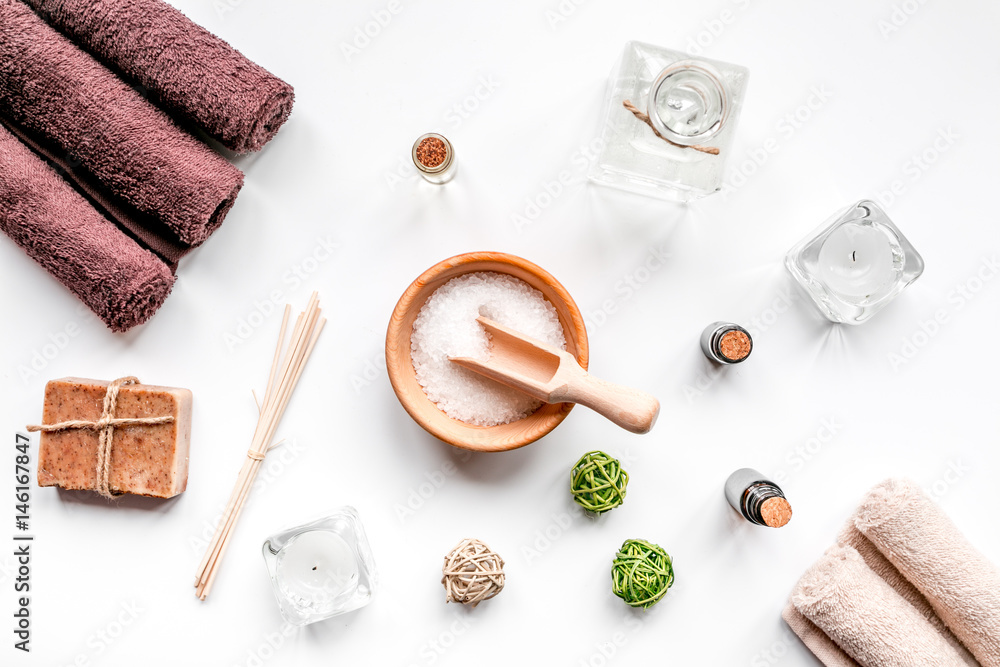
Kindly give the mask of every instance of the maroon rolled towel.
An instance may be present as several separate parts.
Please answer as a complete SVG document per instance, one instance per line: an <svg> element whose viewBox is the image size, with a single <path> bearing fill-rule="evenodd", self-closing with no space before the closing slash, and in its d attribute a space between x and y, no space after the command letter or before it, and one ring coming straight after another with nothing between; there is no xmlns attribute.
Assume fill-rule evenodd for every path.
<svg viewBox="0 0 1000 667"><path fill-rule="evenodd" d="M239 152L258 151L271 139L291 113L294 95L292 87L245 57L227 43L193 22L172 6L160 0L25 0L48 22L105 63L148 90L162 107L194 124L232 150Z"/></svg>
<svg viewBox="0 0 1000 667"><path fill-rule="evenodd" d="M110 193L166 225L183 243L194 246L203 242L220 225L243 183L243 174L238 169L177 125L165 114L118 77L47 24L20 0L0 0L0 112L34 138L73 159Z"/></svg>
<svg viewBox="0 0 1000 667"><path fill-rule="evenodd" d="M114 331L123 332L149 319L165 300L174 283L174 276L165 264L149 251L144 249L86 202L76 191L39 157L0 125L0 228L36 261L74 293Z"/></svg>

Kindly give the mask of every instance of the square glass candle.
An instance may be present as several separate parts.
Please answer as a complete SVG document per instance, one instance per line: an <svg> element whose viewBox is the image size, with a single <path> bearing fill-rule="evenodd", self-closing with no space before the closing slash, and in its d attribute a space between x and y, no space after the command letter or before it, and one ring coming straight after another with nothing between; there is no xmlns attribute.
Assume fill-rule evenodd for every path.
<svg viewBox="0 0 1000 667"><path fill-rule="evenodd" d="M329 516L284 531L265 539L262 550L271 579L274 593L283 617L290 624L302 626L355 610L368 604L376 587L376 570L369 545L356 510L351 507L342 507Z"/></svg>
<svg viewBox="0 0 1000 667"><path fill-rule="evenodd" d="M677 201L686 201L713 193L721 189L724 163L730 151L749 75L747 68L723 62L690 56L685 53L634 41L628 42L609 82L603 117L603 131L599 142L600 150L588 176L594 181L629 191ZM648 118L648 124L626 108L626 102Z"/></svg>
<svg viewBox="0 0 1000 667"><path fill-rule="evenodd" d="M923 272L924 264L922 257L881 208L872 201L863 200L836 214L789 251L785 259L786 267L824 315L832 321L858 325L867 320L884 307Z"/></svg>

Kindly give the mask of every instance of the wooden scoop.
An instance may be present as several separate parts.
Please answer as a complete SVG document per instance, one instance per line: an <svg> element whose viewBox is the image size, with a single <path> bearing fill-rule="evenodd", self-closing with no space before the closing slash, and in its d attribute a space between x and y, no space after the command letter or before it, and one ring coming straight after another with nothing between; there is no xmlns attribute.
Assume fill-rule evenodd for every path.
<svg viewBox="0 0 1000 667"><path fill-rule="evenodd" d="M651 429L659 413L659 401L652 396L637 390L607 382L594 377L581 367L572 354L526 336L484 317L478 317L478 321L492 338L491 357L487 360L450 356L450 361L547 403L571 402L580 404L592 409L618 425L634 433L646 433Z"/></svg>

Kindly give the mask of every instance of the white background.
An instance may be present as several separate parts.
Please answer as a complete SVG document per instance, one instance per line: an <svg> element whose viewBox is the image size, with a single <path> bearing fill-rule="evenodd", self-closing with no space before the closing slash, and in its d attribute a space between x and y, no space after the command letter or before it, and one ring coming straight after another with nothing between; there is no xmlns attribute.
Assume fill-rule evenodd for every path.
<svg viewBox="0 0 1000 667"><path fill-rule="evenodd" d="M124 375L194 390L195 408L189 489L171 502L125 499L110 507L86 494L33 490L33 651L29 657L11 649L12 557L2 548L2 661L36 665L462 665L553 664L816 665L778 617L796 578L824 551L867 488L889 476L910 476L931 492L974 544L1000 562L996 517L998 296L996 208L1000 8L987 2L816 2L587 0L507 3L399 0L388 24L348 59L341 47L388 5L382 0L346 3L188 0L176 3L190 16L296 87L293 117L262 153L238 160L247 182L220 232L182 263L174 293L150 323L126 336L114 335L7 239L0 240L0 303L4 317L2 413L6 463L0 467L0 537L13 532L13 443L15 431L39 419L45 381L68 375L109 379ZM561 279L588 316L594 374L649 390L662 400L661 419L651 435L634 437L581 408L545 440L511 454L469 455L432 439L403 413L380 366L385 328L395 301L413 278L440 259L471 250L502 250L527 257ZM629 38L687 50L747 66L752 76L727 174L738 189L685 207L588 185L582 173L611 68ZM837 209L865 197L877 198L926 259L926 273L874 320L854 329L825 323L795 290L780 263L785 251ZM370 536L383 584L372 604L360 612L285 634L259 550L264 537L347 503L358 508ZM258 492L247 507L209 601L195 600L193 574L246 451L256 419L251 389L262 390L281 317L267 299L303 307L312 289L320 290L330 321L278 433L289 441L266 462ZM652 612L634 613L610 593L610 564L617 546L632 536L659 543L674 557L677 584ZM502 595L472 611L445 604L439 579L443 554L465 536L482 538L507 559L508 584ZM573 511L567 473L579 454L595 447L620 456L631 476L626 504L597 522ZM773 531L744 523L722 499L723 480L742 465L780 477L796 513L789 527ZM697 348L701 329L717 318L741 322L755 332L755 350L749 362L716 375ZM423 183L406 163L413 138L440 130L455 144L461 171L443 188ZM555 198L542 196L563 170L571 181ZM670 254L659 271L642 268L653 252ZM929 336L920 326L937 315L944 320Z"/></svg>

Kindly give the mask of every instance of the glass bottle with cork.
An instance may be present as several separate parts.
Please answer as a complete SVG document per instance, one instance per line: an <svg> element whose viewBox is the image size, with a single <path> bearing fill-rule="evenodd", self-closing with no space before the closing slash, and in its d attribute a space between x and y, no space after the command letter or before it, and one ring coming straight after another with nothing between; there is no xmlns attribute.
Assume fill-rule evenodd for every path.
<svg viewBox="0 0 1000 667"><path fill-rule="evenodd" d="M605 106L601 148L588 176L596 182L660 198L684 201L708 195L721 189L724 162L730 150L749 75L747 68L723 62L691 57L685 53L635 41L626 44L618 65L610 80Z"/></svg>

